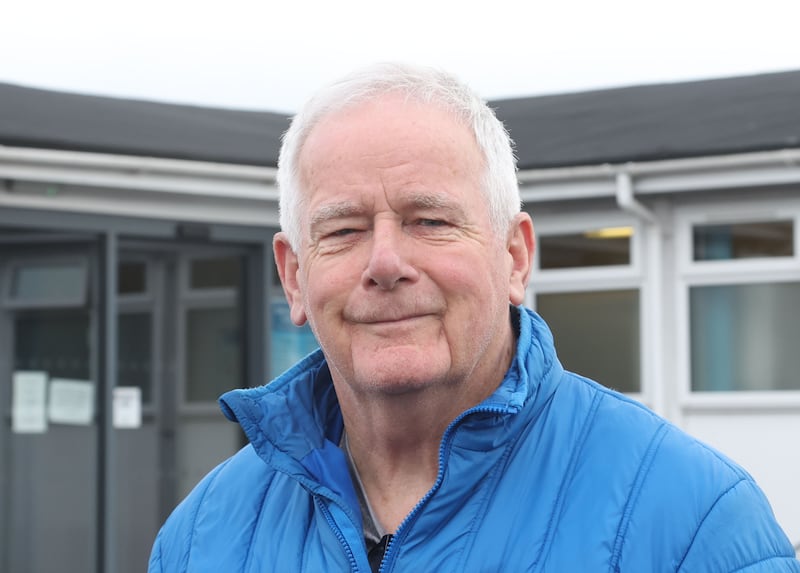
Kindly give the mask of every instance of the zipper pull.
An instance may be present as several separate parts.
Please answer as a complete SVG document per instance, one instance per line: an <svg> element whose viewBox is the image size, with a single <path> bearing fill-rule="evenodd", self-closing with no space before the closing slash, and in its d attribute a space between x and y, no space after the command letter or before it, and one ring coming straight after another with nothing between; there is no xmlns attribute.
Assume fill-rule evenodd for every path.
<svg viewBox="0 0 800 573"><path fill-rule="evenodd" d="M368 553L368 559L372 573L378 573L387 548L390 543L392 538L392 534L385 534L379 541Z"/></svg>

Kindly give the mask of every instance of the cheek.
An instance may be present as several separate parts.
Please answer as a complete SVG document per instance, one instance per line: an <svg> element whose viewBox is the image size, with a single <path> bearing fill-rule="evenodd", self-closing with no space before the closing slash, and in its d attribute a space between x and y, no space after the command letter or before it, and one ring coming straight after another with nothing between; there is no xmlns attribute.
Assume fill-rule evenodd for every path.
<svg viewBox="0 0 800 573"><path fill-rule="evenodd" d="M346 272L342 267L334 265L327 266L319 265L304 278L304 299L309 312L319 315L323 313L329 314L341 306L344 300L353 289L353 277L357 275L356 271Z"/></svg>
<svg viewBox="0 0 800 573"><path fill-rule="evenodd" d="M484 299L501 295L505 296L503 268L501 254L497 254L495 258L483 257L474 257L459 259L443 257L441 264L436 267L436 280L444 290L460 294L468 298L483 299L484 304L488 304L492 301Z"/></svg>

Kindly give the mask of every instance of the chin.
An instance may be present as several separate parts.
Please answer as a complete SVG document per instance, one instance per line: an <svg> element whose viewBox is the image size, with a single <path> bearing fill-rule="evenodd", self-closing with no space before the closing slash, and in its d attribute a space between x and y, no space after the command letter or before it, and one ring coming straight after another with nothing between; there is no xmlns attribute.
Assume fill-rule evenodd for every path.
<svg viewBox="0 0 800 573"><path fill-rule="evenodd" d="M403 352L399 352L390 359L381 360L380 364L364 365L360 368L356 364L355 373L355 380L362 382L358 385L366 390L391 395L398 395L422 391L430 387L441 384L447 379L450 365L448 360L431 361L429 357L420 363L418 356L403 356Z"/></svg>
<svg viewBox="0 0 800 573"><path fill-rule="evenodd" d="M429 387L441 384L451 376L453 364L452 357L448 348L441 348L439 340L434 340L404 345L393 344L370 349L354 344L352 348L360 348L360 352L352 352L349 368L341 373L350 372L345 378L349 378L353 387L368 392L376 392L392 395L396 395L422 391Z"/></svg>
<svg viewBox="0 0 800 573"><path fill-rule="evenodd" d="M389 396L398 396L412 394L420 392L436 384L428 378L424 380L405 377L400 379L382 380L372 380L365 385L368 392Z"/></svg>

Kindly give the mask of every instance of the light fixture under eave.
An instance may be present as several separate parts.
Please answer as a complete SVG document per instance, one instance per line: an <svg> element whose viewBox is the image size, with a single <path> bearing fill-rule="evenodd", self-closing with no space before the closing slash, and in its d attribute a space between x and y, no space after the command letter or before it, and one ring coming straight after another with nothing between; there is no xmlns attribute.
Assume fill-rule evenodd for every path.
<svg viewBox="0 0 800 573"><path fill-rule="evenodd" d="M633 236L634 232L634 228L631 226L621 226L619 227L608 227L595 230L587 231L583 233L586 238L595 239L612 239L629 238Z"/></svg>

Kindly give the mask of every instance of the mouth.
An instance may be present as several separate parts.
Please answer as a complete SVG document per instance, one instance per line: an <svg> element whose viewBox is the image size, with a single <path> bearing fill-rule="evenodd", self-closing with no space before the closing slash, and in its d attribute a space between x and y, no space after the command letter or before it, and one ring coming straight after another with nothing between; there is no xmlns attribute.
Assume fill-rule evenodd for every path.
<svg viewBox="0 0 800 573"><path fill-rule="evenodd" d="M369 325L383 325L400 324L410 322L430 316L430 314L414 314L410 315L374 316L364 317L353 322Z"/></svg>
<svg viewBox="0 0 800 573"><path fill-rule="evenodd" d="M410 299L397 299L389 300L365 298L355 299L343 309L343 317L345 321L355 325L376 326L383 325L392 326L410 325L424 319L435 319L444 315L445 306L432 297L415 297Z"/></svg>

